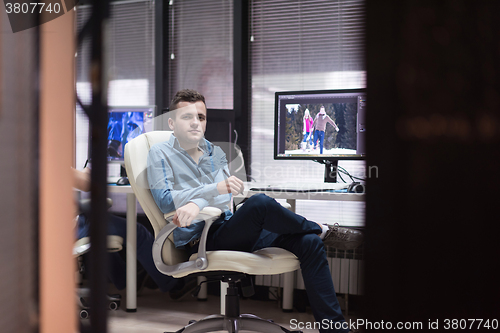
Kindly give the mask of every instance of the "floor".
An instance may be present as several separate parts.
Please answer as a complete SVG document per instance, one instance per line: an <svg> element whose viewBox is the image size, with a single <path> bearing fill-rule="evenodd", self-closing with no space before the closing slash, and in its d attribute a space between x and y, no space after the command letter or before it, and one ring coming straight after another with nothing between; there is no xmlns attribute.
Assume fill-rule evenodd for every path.
<svg viewBox="0 0 500 333"><path fill-rule="evenodd" d="M208 300L202 302L191 296L175 301L171 300L168 295L157 290L145 289L139 293L137 300L138 307L137 312L133 313L124 311L126 302L124 293L118 292L123 296L120 308L115 311L109 311L108 322L108 333L152 333L175 332L187 325L190 320L199 320L211 314L219 313L220 305L220 297L212 295L208 295ZM277 301L263 301L248 299L244 299L240 301L240 313L250 313L266 319L270 319L288 329L299 329L290 325L294 322L307 324L315 322L310 309L301 313L297 311L286 313L281 310ZM305 333L316 333L319 331L312 329L301 329ZM85 319L81 321L87 325L90 319ZM354 319L353 315L345 317Z"/></svg>

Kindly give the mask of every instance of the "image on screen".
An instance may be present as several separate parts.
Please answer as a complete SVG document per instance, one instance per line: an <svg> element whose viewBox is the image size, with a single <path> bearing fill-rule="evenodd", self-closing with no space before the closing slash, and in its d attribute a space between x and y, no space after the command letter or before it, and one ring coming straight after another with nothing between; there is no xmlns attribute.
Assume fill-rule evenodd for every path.
<svg viewBox="0 0 500 333"><path fill-rule="evenodd" d="M275 115L275 158L296 159L320 159L324 158L355 159L364 157L364 116L366 100L366 92L361 89L355 90L308 91L292 92L276 92Z"/></svg>
<svg viewBox="0 0 500 333"><path fill-rule="evenodd" d="M286 125L285 154L321 153L329 155L350 154L356 154L357 142L356 120L357 116L357 103L329 103L327 104L287 104Z"/></svg>
<svg viewBox="0 0 500 333"><path fill-rule="evenodd" d="M145 111L143 110L137 110L131 111L124 109L110 109L108 116L108 122L107 129L108 133L107 156L109 161L123 161L124 147L128 142L139 135L152 130L154 113L152 110Z"/></svg>

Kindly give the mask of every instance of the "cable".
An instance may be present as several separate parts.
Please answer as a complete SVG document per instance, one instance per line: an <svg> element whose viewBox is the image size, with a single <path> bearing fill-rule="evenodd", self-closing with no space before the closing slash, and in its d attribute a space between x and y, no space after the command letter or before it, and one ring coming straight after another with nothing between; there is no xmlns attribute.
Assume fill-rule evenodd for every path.
<svg viewBox="0 0 500 333"><path fill-rule="evenodd" d="M354 182L354 179L362 181L366 181L366 179L361 178L351 175L347 170L342 167L339 166L338 169L338 171L345 174L350 177L353 182ZM339 175L340 177L340 174Z"/></svg>
<svg viewBox="0 0 500 333"><path fill-rule="evenodd" d="M345 183L347 183L342 177L341 173L337 172L337 176Z"/></svg>
<svg viewBox="0 0 500 333"><path fill-rule="evenodd" d="M350 177L351 181L355 182L354 181L354 180L352 176L351 176L349 172L342 167L338 166L337 169L338 172L340 172L339 175L340 177L340 173L343 173Z"/></svg>

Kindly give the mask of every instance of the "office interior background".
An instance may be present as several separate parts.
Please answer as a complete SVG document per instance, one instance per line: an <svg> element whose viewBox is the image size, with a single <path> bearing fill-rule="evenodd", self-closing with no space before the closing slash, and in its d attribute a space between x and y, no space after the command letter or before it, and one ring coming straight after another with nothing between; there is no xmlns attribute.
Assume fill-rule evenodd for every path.
<svg viewBox="0 0 500 333"><path fill-rule="evenodd" d="M313 220L365 225L363 305L360 316L375 321L420 321L454 319L500 319L498 212L500 105L499 63L500 49L499 3L494 1L277 1L173 1L111 1L108 76L110 105L156 105L158 116L178 89L193 88L207 96L207 108L232 111L239 144L245 156L248 172L258 181L267 182L275 179L317 181L323 178L324 166L310 161L277 161L273 160L274 91L367 88L369 109L367 116L367 161L344 164L354 174L365 175L366 166L377 166L378 176L366 179L366 203L342 203L298 202L297 212ZM73 207L70 166L81 169L87 159L88 121L75 102L75 91L84 102L90 102L89 40L77 46L76 35L90 15L91 5L81 0L76 9L48 23L13 34L5 11L1 13L0 60L1 89L0 130L0 204L1 210L0 293L3 310L0 319L1 332L69 332L76 328L76 312L73 294L75 265L71 256Z"/></svg>

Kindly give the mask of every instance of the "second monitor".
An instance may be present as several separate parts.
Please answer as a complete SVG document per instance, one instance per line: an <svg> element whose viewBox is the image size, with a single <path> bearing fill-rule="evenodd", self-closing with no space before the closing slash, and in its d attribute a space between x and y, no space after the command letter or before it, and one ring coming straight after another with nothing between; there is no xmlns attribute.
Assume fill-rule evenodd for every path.
<svg viewBox="0 0 500 333"><path fill-rule="evenodd" d="M108 132L108 138L107 155L108 161L114 161L123 162L124 147L129 141L143 133L145 133L153 130L153 123L155 106L149 106L138 107L128 106L118 106L116 107L109 107L107 128Z"/></svg>

